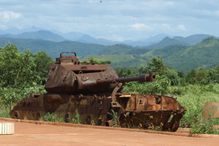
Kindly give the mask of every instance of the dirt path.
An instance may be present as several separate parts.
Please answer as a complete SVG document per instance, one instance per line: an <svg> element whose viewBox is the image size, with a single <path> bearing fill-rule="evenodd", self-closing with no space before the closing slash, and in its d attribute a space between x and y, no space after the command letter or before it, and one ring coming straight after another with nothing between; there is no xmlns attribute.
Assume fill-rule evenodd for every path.
<svg viewBox="0 0 219 146"><path fill-rule="evenodd" d="M219 146L219 137L200 138L180 136L176 136L159 134L140 132L119 130L103 129L85 128L60 126L48 125L41 125L37 124L25 123L15 122L15 130L16 134L12 135L0 135L0 146Z"/></svg>

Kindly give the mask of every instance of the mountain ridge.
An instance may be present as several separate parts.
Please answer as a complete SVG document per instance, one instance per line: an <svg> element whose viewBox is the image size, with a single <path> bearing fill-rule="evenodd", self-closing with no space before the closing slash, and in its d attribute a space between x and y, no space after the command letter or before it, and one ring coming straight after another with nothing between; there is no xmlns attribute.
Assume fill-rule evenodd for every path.
<svg viewBox="0 0 219 146"><path fill-rule="evenodd" d="M14 38L29 39L34 39L47 40L52 41L59 42L67 40L71 41L75 41L83 43L93 44L106 45L104 46L110 45L121 44L128 45L134 47L151 47L156 44L157 44L168 37L170 39L172 39L172 41L178 42L177 44L181 43L184 44L192 45L199 42L204 39L210 36L211 35L203 34L198 34L187 36L188 37L174 36L172 37L164 34L160 34L156 35L143 39L137 40L133 40L115 41L102 38L98 38L79 32L73 32L65 33L55 32L47 30L39 30L41 29L34 31L28 31L14 34L10 32L8 33L2 34L0 31L0 37Z"/></svg>
<svg viewBox="0 0 219 146"><path fill-rule="evenodd" d="M156 44L146 47L134 47L127 45L122 44L110 45L107 46L105 45L82 43L81 42L65 40L60 42L56 42L47 40L33 39L9 38L0 36L0 47L2 47L9 43L15 44L21 51L23 51L28 48L33 52L44 51L54 58L58 56L60 52L67 51L74 51L78 53L82 58L91 57L96 57L103 60L111 61L114 67L130 67L142 65L152 58L156 56L161 56L168 65L177 69L180 71L187 71L197 67L208 67L213 66L219 64L219 39L215 37L209 37L193 45L189 45L181 42L175 38L175 39L167 37L162 40Z"/></svg>

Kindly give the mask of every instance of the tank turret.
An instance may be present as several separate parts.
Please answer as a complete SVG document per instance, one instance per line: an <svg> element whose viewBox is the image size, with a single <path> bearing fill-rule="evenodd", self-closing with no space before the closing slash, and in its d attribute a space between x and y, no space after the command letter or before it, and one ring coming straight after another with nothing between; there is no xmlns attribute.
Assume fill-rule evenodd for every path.
<svg viewBox="0 0 219 146"><path fill-rule="evenodd" d="M46 90L50 93L68 93L75 94L79 93L79 92L84 94L91 93L112 92L112 90L116 87L117 83L125 83L134 81L141 82L150 82L154 80L155 76L151 74L134 77L123 78L119 78L117 74L113 68L108 64L83 64L79 62L77 56L75 52L70 52L71 56L65 56L66 52L60 54L60 58L56 58L56 63L51 66L49 73L47 82L45 86Z"/></svg>

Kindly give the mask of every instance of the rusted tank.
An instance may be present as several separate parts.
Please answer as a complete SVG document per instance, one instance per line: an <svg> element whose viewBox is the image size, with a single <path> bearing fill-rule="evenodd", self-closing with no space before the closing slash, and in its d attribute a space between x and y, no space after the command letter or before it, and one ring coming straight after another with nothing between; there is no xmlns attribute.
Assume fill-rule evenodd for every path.
<svg viewBox="0 0 219 146"><path fill-rule="evenodd" d="M10 114L12 118L27 119L39 120L44 115L47 113L55 113L64 119L64 121L69 122L77 115L79 115L81 123L88 124L105 125L110 126L116 115L119 125L122 127L130 127L147 128L159 126L162 130L175 131L178 129L180 120L185 112L184 108L179 104L175 98L166 96L154 95L126 94L121 92L124 83L135 81L140 82L152 82L156 77L152 74L144 75L136 77L119 78L117 74L109 64L86 64L80 63L75 53L74 52L69 55L61 53L59 58L57 58L55 63L50 68L47 82L45 86L47 93L42 95L35 94L31 95L17 103L11 111Z"/></svg>

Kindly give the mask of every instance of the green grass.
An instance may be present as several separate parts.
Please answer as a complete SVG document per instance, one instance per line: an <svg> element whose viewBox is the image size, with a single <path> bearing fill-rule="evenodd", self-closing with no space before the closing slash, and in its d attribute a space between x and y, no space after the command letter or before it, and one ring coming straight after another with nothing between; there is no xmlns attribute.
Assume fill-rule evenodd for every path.
<svg viewBox="0 0 219 146"><path fill-rule="evenodd" d="M181 126L184 127L189 127L193 130L190 131L193 133L210 133L210 134L214 133L219 134L217 133L219 132L212 128L214 124L218 124L218 122L211 120L204 120L204 118L202 116L203 108L205 104L205 103L219 101L219 84L212 84L208 85L190 85L183 87L181 87L183 91L183 94L178 96L178 101L186 108L186 112L181 121Z"/></svg>
<svg viewBox="0 0 219 146"><path fill-rule="evenodd" d="M64 122L64 119L53 113L47 113L40 119L44 121L57 122Z"/></svg>
<svg viewBox="0 0 219 146"><path fill-rule="evenodd" d="M212 85L188 85L184 87L177 87L181 90L183 90L183 94L181 95L177 98L180 103L187 109L186 113L183 118L181 122L181 125L185 127L190 127L193 123L197 122L201 117L202 120L202 111L203 107L206 102L217 101L219 101L219 84L214 84L216 85L210 84Z"/></svg>
<svg viewBox="0 0 219 146"><path fill-rule="evenodd" d="M9 109L7 108L1 107L0 110L0 117L10 118L8 117L10 117L9 113Z"/></svg>
<svg viewBox="0 0 219 146"><path fill-rule="evenodd" d="M65 122L64 117L62 115L58 115L54 113L47 113L40 119L44 121L57 122ZM80 124L81 123L80 116L79 114L73 114L75 115L71 115L71 117L69 123Z"/></svg>

